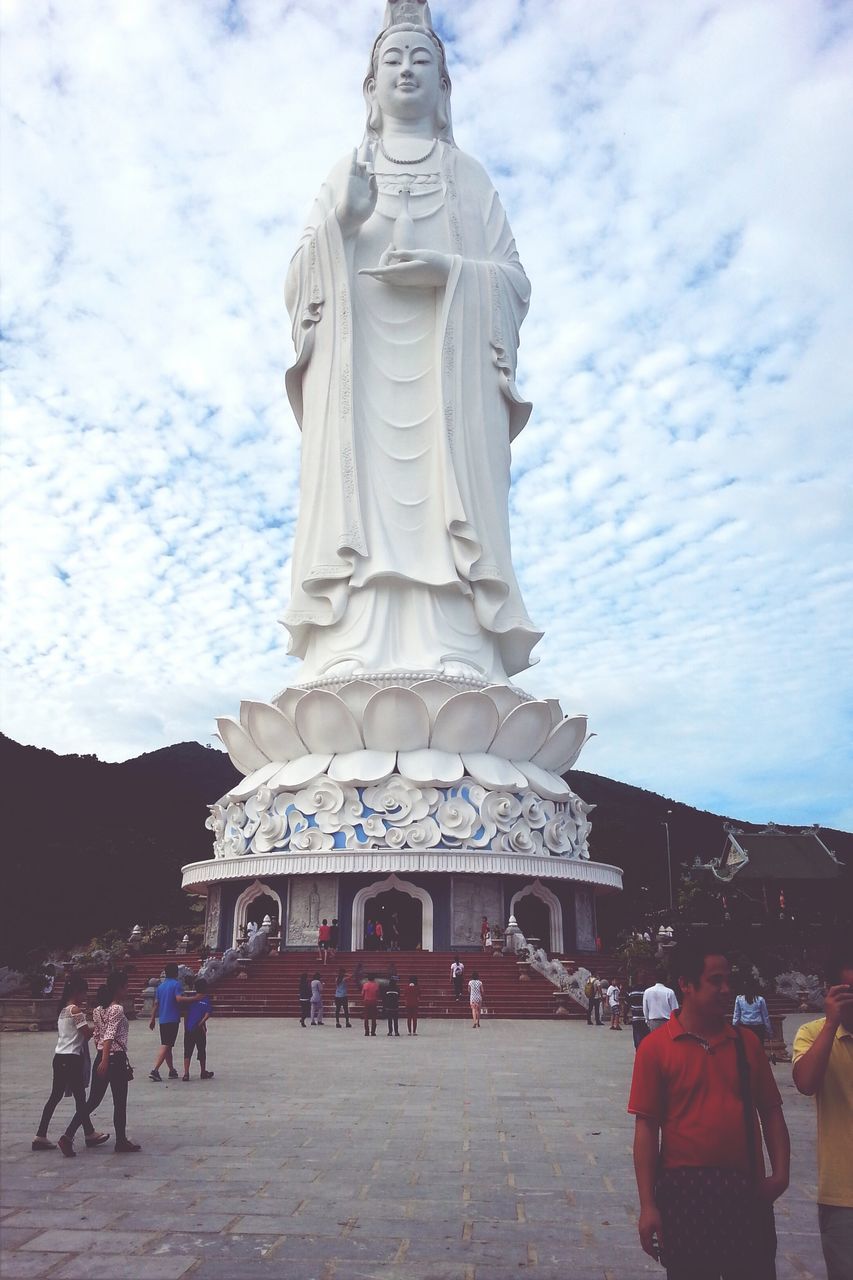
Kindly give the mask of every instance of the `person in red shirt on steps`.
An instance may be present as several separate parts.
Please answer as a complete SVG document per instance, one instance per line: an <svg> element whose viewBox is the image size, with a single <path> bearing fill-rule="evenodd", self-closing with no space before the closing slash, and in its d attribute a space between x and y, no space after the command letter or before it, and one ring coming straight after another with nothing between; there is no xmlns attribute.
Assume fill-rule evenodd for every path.
<svg viewBox="0 0 853 1280"><path fill-rule="evenodd" d="M790 1145L779 1092L760 1041L731 1024L731 968L722 943L709 938L682 944L673 960L683 998L680 1012L674 1012L667 1023L644 1038L637 1051L628 1109L635 1117L634 1162L640 1200L639 1233L643 1251L661 1260L670 1280L775 1280L776 1240L772 1206L789 1184ZM762 1130L773 1172L765 1173L761 1140Z"/></svg>
<svg viewBox="0 0 853 1280"><path fill-rule="evenodd" d="M374 975L370 974L367 979L362 985L363 1021L365 1036L376 1034L378 1003L380 992L380 987Z"/></svg>

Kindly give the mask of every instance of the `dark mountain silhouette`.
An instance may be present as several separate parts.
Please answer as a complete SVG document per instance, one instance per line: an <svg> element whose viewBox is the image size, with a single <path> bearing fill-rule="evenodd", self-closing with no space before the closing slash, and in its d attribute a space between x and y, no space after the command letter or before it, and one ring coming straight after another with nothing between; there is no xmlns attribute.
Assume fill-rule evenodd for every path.
<svg viewBox="0 0 853 1280"><path fill-rule="evenodd" d="M180 866L211 857L211 833L204 827L208 804L219 798L238 777L226 754L191 741L182 743L120 763L105 763L92 756L60 756L48 750L19 744L0 735L0 761L6 782L2 909L0 913L0 963L22 960L23 954L39 947L73 944L116 928L126 933L134 923L189 925L188 901L180 886ZM704 862L723 851L723 818L604 777L573 770L569 782L584 799L598 806L593 815L592 857L624 868L626 893L601 900L600 921L609 936L638 921L639 915L667 903L666 841L663 825L668 809L674 878L698 856ZM826 829L822 840L847 864L844 890L849 898L853 851L853 835Z"/></svg>

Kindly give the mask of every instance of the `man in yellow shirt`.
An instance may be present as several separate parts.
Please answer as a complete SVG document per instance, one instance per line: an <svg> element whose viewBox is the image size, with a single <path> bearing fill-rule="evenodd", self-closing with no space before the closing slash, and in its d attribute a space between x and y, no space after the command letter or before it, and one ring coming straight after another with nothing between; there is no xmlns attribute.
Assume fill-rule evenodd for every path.
<svg viewBox="0 0 853 1280"><path fill-rule="evenodd" d="M825 998L825 1017L805 1024L797 1031L793 1048L793 1077L797 1090L809 1096L816 1096L818 1129L818 1211L822 1246L829 1280L853 1280L853 946L849 945L826 972L831 985Z"/></svg>

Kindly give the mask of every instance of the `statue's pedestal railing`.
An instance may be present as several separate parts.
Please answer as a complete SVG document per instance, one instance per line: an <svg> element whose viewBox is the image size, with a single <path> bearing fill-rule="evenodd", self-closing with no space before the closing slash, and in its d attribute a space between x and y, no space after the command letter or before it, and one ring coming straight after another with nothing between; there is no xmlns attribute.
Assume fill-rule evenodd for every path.
<svg viewBox="0 0 853 1280"><path fill-rule="evenodd" d="M379 851L395 852L436 850L589 859L590 806L574 794L561 775L574 764L588 736L585 715L565 716L555 700L535 700L512 686L479 684L474 680L395 672L354 680L321 682L285 690L271 703L243 702L239 720L221 717L218 732L243 779L213 806L207 824L213 832L217 859L286 852Z"/></svg>

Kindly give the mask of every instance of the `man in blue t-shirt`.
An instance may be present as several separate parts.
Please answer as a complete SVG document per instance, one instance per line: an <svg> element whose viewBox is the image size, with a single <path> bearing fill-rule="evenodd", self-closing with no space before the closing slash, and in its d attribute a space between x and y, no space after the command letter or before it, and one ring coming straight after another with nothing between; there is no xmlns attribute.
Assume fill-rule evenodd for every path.
<svg viewBox="0 0 853 1280"><path fill-rule="evenodd" d="M204 1080L213 1078L214 1072L206 1070L206 1025L212 1011L212 999L208 992L207 982L202 978L197 978L195 985L196 996L183 996L179 1002L186 1006L184 1043L184 1073L181 1080L188 1082L190 1078L189 1071L193 1053L197 1052L200 1068L200 1078Z"/></svg>
<svg viewBox="0 0 853 1280"><path fill-rule="evenodd" d="M169 962L165 967L165 979L157 986L154 1006L149 1024L150 1030L154 1030L155 1022L159 1017L161 1046L153 1069L149 1074L149 1079L155 1082L161 1082L162 1078L159 1073L160 1066L166 1062L170 1079L177 1079L179 1074L174 1066L172 1051L177 1039L181 1014L178 1004L178 998L183 995L184 987L178 976L178 964Z"/></svg>

